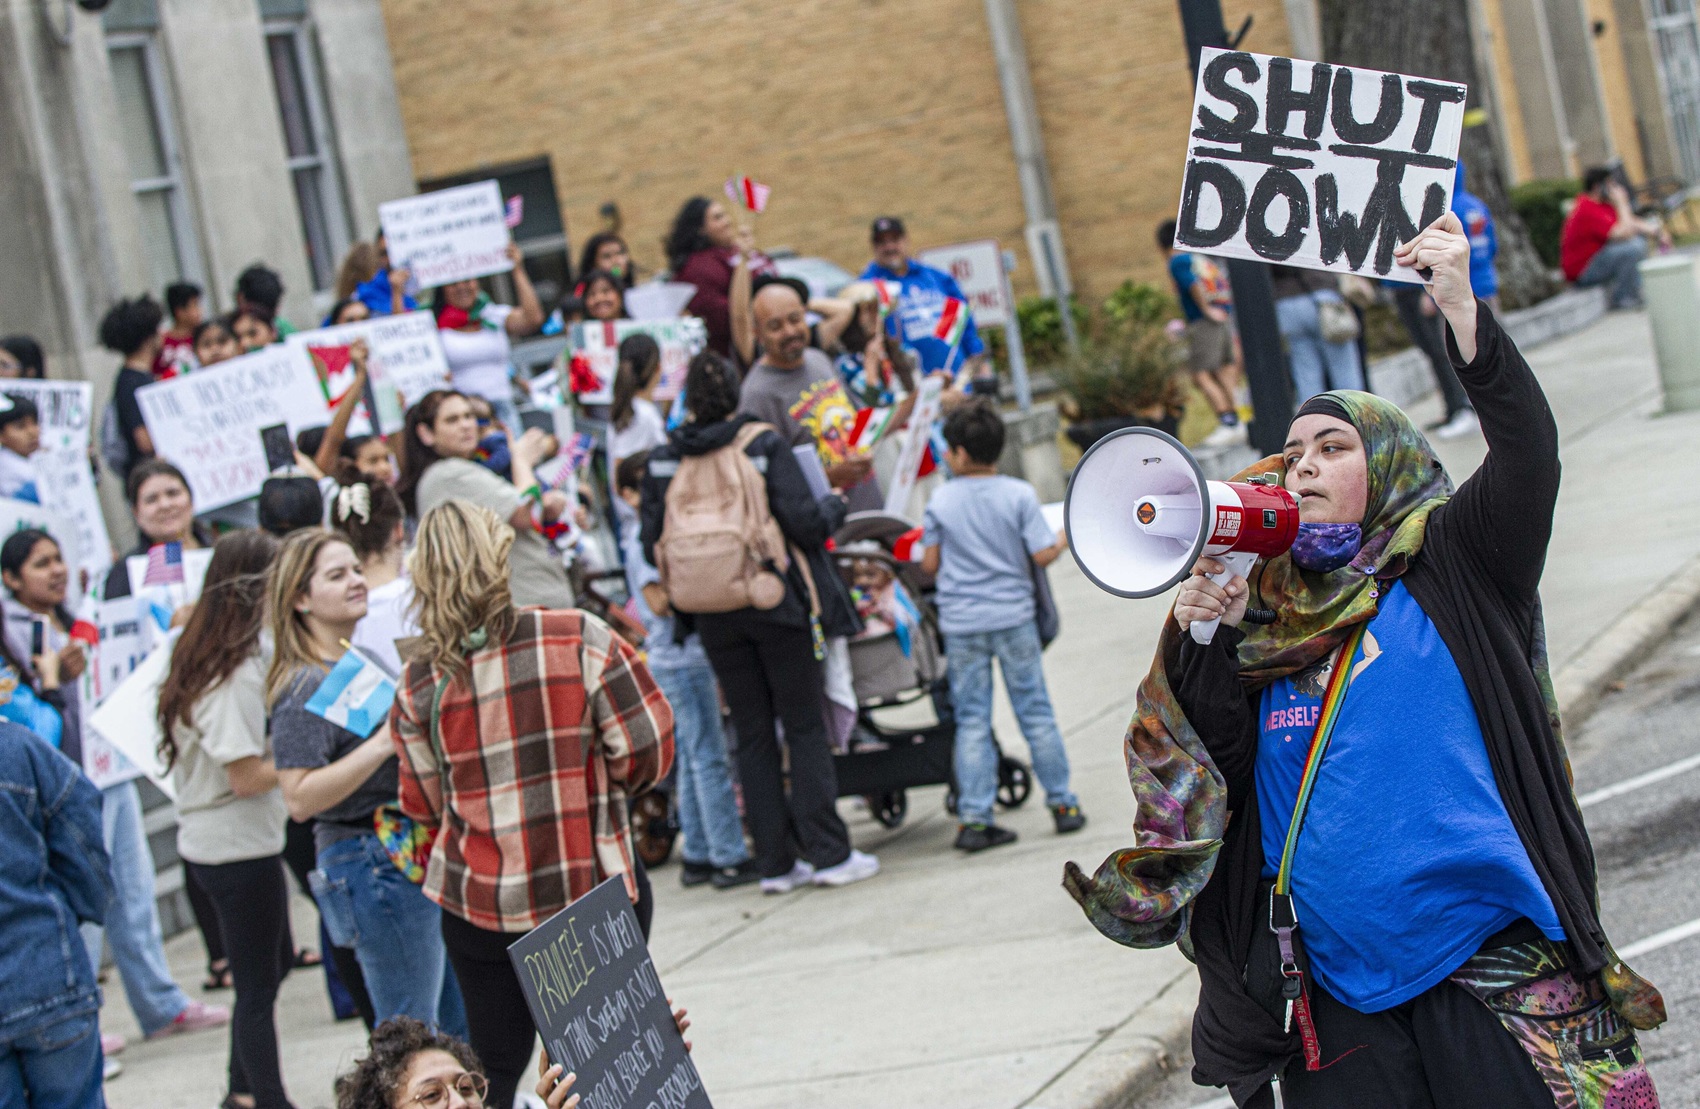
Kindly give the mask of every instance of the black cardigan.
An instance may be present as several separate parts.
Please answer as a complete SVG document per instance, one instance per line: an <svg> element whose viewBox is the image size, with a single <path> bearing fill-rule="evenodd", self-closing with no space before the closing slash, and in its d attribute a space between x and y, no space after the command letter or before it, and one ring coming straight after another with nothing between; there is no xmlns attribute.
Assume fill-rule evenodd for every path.
<svg viewBox="0 0 1700 1109"><path fill-rule="evenodd" d="M1546 655L1537 589L1549 543L1560 472L1556 424L1532 371L1486 306L1478 302L1477 357L1464 365L1448 328L1448 351L1478 415L1490 452L1480 468L1430 517L1423 546L1402 579L1451 652L1477 711L1500 796L1561 921L1582 973L1596 972L1605 965L1605 936L1596 911L1596 874L1593 854L1569 779L1565 755L1531 661ZM1227 1085L1238 1104L1244 1105L1300 1047L1296 1029L1290 1036L1247 992L1241 975L1259 929L1268 930L1255 902L1262 861L1260 824L1253 779L1257 749L1256 698L1239 685L1235 651L1243 635L1224 627L1211 645L1200 646L1184 635L1169 667L1177 699L1227 781L1231 815L1213 877L1195 903L1190 933L1202 981L1193 1028L1194 1080L1203 1085Z"/></svg>

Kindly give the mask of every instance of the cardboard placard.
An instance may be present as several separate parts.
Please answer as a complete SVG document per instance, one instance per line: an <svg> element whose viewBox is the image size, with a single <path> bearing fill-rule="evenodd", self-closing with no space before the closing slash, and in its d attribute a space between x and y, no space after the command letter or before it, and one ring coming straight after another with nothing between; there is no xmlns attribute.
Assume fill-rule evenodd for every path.
<svg viewBox="0 0 1700 1109"><path fill-rule="evenodd" d="M622 878L613 876L507 948L550 1061L578 1076L573 1090L587 1107L610 1109L710 1109L710 1102L675 1024Z"/></svg>
<svg viewBox="0 0 1700 1109"><path fill-rule="evenodd" d="M284 341L289 345L314 348L347 346L358 339L365 339L369 348L368 378L379 431L385 434L401 431L406 408L434 389L453 387L435 320L430 311L422 310L399 315L378 317L362 321L293 334ZM347 386L332 380L326 383L328 397L339 397ZM351 426L351 434L363 433ZM346 375L352 380L352 368Z"/></svg>
<svg viewBox="0 0 1700 1109"><path fill-rule="evenodd" d="M144 386L137 391L137 399L158 454L178 466L188 479L196 512L203 512L257 495L269 472L259 430L274 424L286 424L292 439L304 428L329 424L330 413L316 373L303 345L274 345L186 376Z"/></svg>
<svg viewBox="0 0 1700 1109"><path fill-rule="evenodd" d="M159 691L168 672L171 648L177 638L173 635L162 640L86 720L87 726L156 784L167 797L175 801L175 791L170 774L159 757L157 749L162 734L158 718Z"/></svg>
<svg viewBox="0 0 1700 1109"><path fill-rule="evenodd" d="M1393 263L1393 249L1449 210L1467 90L1462 84L1324 63L1208 48L1202 51L1175 242L1177 249L1417 283L1423 280L1414 270Z"/></svg>
<svg viewBox="0 0 1700 1109"><path fill-rule="evenodd" d="M458 281L512 270L512 263L506 255L511 236L506 220L506 210L496 182L491 180L386 202L379 205L379 215L392 265L407 267L419 288L432 288Z"/></svg>
<svg viewBox="0 0 1700 1109"><path fill-rule="evenodd" d="M887 515L904 516L917 479L923 453L930 441L933 425L940 412L946 379L941 375L933 374L924 379L919 389L916 403L908 423L901 434L899 457L893 479L887 491L884 510Z"/></svg>
<svg viewBox="0 0 1700 1109"><path fill-rule="evenodd" d="M62 558L71 566L85 565L79 541L79 530L72 519L67 515L43 505L11 498L0 498L0 542L19 530L38 529L46 532L59 544ZM73 598L79 594L74 580L70 591Z"/></svg>
<svg viewBox="0 0 1700 1109"><path fill-rule="evenodd" d="M602 321L576 324L569 331L568 344L557 361L556 372L581 404L608 404L612 402L614 377L618 366L618 347L631 334L644 333L655 339L660 349L661 374L654 392L656 401L670 401L681 389L691 358L707 346L706 326L699 318L686 317L668 319Z"/></svg>
<svg viewBox="0 0 1700 1109"><path fill-rule="evenodd" d="M53 512L75 533L76 567L87 572L91 583L105 573L112 563L111 543L104 522L89 460L92 413L92 383L20 379L4 382L4 393L28 397L38 408L41 433L40 449L30 460L38 475L38 493L43 504L53 506Z"/></svg>

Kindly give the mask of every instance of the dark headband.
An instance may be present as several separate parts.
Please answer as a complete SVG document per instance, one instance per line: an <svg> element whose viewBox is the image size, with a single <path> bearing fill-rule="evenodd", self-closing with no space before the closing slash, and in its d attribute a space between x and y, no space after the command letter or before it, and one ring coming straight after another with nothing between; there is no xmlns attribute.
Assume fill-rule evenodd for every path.
<svg viewBox="0 0 1700 1109"><path fill-rule="evenodd" d="M1295 414L1294 419L1309 415L1323 415L1341 419L1356 429L1356 425L1347 409L1337 400L1326 394L1318 394L1307 400Z"/></svg>

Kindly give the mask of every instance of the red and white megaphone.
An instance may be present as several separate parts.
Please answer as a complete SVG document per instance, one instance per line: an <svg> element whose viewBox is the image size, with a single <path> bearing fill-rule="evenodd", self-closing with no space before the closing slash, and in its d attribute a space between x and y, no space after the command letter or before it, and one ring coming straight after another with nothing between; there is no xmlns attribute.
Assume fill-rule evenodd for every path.
<svg viewBox="0 0 1700 1109"><path fill-rule="evenodd" d="M1121 597L1142 598L1161 594L1189 576L1199 556L1219 558L1228 568L1210 579L1223 586L1234 576L1246 576L1258 556L1273 557L1288 551L1298 534L1299 514L1296 499L1280 485L1207 480L1192 455L1174 438L1153 428L1119 429L1090 446L1071 476L1065 502L1065 522L1071 550L1082 570L1098 586ZM1191 636L1200 644L1212 641L1219 619L1190 625Z"/></svg>

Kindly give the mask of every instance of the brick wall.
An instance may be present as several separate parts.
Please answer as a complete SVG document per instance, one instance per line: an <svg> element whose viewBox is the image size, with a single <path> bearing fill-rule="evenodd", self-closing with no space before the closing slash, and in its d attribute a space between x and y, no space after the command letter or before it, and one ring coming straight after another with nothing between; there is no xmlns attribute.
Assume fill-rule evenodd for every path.
<svg viewBox="0 0 1700 1109"><path fill-rule="evenodd" d="M600 227L598 207L616 201L639 266L661 266L660 240L680 202L694 193L717 195L724 177L745 172L772 186L774 199L756 226L759 243L829 257L854 271L867 259L866 228L877 213L902 214L919 246L991 236L1018 250L1017 292L1034 289L1023 237L1023 210L982 0L797 0L785 5L742 0L656 0L620 5L548 0L461 0L450 19L428 0L383 0L408 140L418 176L427 179L548 155L573 245ZM1150 229L1176 208L1191 90L1174 0L1022 0L1020 11L1064 235L1077 287L1101 295L1127 276L1160 277ZM1247 49L1283 54L1288 43L1280 0L1226 0L1228 26L1256 15Z"/></svg>

